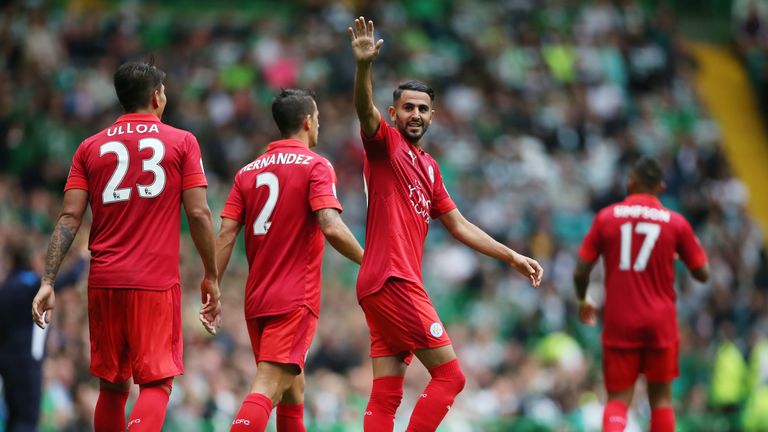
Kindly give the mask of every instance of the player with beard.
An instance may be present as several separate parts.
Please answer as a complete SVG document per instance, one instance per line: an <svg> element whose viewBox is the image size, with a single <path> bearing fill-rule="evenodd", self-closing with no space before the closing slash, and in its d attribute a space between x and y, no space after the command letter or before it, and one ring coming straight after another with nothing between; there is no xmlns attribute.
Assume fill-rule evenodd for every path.
<svg viewBox="0 0 768 432"><path fill-rule="evenodd" d="M375 41L373 22L360 17L349 30L356 65L354 103L361 125L361 133L365 151L364 171L368 201L365 250L357 283L357 295L369 326L374 380L364 419L364 430L369 431L392 431L394 416L402 397L404 374L414 354L429 371L432 378L419 398L410 419L407 431L434 431L447 413L456 396L464 387L465 379L450 340L425 290L421 270L424 243L431 219L438 219L453 237L479 252L507 263L530 280L533 287L539 286L543 271L537 262L508 248L465 219L456 207L445 188L437 162L423 150L424 136L434 116L434 91L422 81L408 81L398 86L393 95L393 104L388 110L389 117L396 127L389 126L373 103L371 69L373 61L378 55L384 40Z"/></svg>

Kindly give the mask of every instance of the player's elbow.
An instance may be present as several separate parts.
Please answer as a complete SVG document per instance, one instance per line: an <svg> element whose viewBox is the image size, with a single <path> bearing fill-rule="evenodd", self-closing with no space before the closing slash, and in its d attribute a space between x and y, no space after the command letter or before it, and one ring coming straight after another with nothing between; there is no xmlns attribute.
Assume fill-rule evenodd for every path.
<svg viewBox="0 0 768 432"><path fill-rule="evenodd" d="M189 220L190 224L206 223L212 221L212 214L207 204L202 206L197 206L190 208L186 209L186 213Z"/></svg>
<svg viewBox="0 0 768 432"><path fill-rule="evenodd" d="M692 277L698 281L703 283L708 281L710 273L709 265L705 263L705 264L695 269L691 270Z"/></svg>
<svg viewBox="0 0 768 432"><path fill-rule="evenodd" d="M332 243L342 240L343 236L343 230L341 226L338 222L330 222L332 223L322 224L320 227L323 234L328 241Z"/></svg>

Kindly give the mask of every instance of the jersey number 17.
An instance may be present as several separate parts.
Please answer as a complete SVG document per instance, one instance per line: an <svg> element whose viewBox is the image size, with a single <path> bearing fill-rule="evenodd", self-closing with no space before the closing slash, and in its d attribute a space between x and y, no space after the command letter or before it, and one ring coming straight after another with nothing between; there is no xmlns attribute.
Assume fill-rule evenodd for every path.
<svg viewBox="0 0 768 432"><path fill-rule="evenodd" d="M640 272L645 270L652 251L660 234L661 228L659 224L644 222L638 222L633 228L633 222L628 222L620 225L621 235L620 255L619 270L630 270L630 268L635 271ZM645 235L643 242L633 265L631 263L632 239L633 231L639 234Z"/></svg>

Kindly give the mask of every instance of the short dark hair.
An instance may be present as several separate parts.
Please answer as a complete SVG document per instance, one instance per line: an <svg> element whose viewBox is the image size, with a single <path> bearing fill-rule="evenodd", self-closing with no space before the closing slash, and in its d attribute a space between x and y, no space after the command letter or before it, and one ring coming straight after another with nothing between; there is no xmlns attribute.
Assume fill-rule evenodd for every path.
<svg viewBox="0 0 768 432"><path fill-rule="evenodd" d="M140 62L129 62L121 65L114 74L114 86L119 101L125 111L129 113L134 112L149 105L153 92L160 88L166 76L166 73L151 64Z"/></svg>
<svg viewBox="0 0 768 432"><path fill-rule="evenodd" d="M273 99L272 106L272 115L282 136L286 137L290 136L299 131L306 116L313 114L316 108L315 95L313 91L306 89L287 88L289 89L284 89Z"/></svg>
<svg viewBox="0 0 768 432"><path fill-rule="evenodd" d="M400 98L404 90L410 90L414 91L423 92L429 95L431 102L434 102L435 96L434 90L430 86L425 83L421 81L415 80L411 80L402 83L394 90L393 95L393 102L397 102Z"/></svg>
<svg viewBox="0 0 768 432"><path fill-rule="evenodd" d="M645 189L652 190L661 184L664 180L664 175L661 167L657 160L650 157L644 156L639 159L633 164L631 172L638 183Z"/></svg>

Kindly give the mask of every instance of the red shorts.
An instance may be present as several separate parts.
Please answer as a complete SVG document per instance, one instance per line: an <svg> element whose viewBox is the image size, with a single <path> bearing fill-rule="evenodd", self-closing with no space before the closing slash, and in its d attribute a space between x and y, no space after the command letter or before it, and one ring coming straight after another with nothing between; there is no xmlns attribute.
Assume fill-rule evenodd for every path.
<svg viewBox="0 0 768 432"><path fill-rule="evenodd" d="M603 346L603 367L606 389L610 392L617 392L634 386L639 374L644 374L647 380L651 382L666 383L673 381L679 374L678 357L678 343L666 348L621 349Z"/></svg>
<svg viewBox="0 0 768 432"><path fill-rule="evenodd" d="M371 357L400 356L408 365L412 359L413 350L443 347L452 344L424 288L412 282L397 278L389 278L381 289L361 299L360 304L365 314L371 337Z"/></svg>
<svg viewBox="0 0 768 432"><path fill-rule="evenodd" d="M132 377L136 384L143 384L183 374L183 344L181 324L180 286L174 287L163 291L132 289L106 289L88 288L88 305L91 351L91 374L110 382L121 383Z"/></svg>
<svg viewBox="0 0 768 432"><path fill-rule="evenodd" d="M294 311L280 315L259 317L247 319L247 326L256 362L267 361L282 364L294 365L301 371L304 367L306 355L315 334L318 318L306 307L302 306Z"/></svg>

